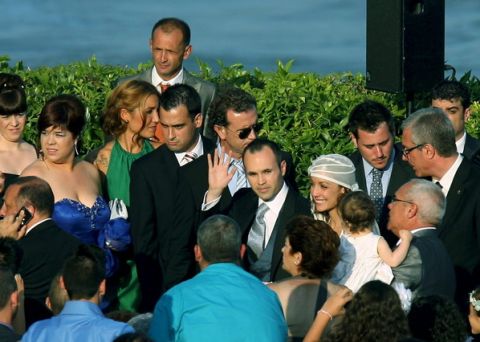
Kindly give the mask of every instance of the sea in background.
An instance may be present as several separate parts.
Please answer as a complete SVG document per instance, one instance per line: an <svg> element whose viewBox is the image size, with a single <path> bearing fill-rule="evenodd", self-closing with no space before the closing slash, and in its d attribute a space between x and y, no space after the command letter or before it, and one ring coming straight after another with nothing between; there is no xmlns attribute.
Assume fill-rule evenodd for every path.
<svg viewBox="0 0 480 342"><path fill-rule="evenodd" d="M86 60L94 54L99 62L107 64L136 66L150 60L148 43L151 27L160 18L170 16L180 17L190 24L192 32L193 53L185 66L192 71L198 71L196 57L214 67L219 59L225 64L241 63L248 71L256 67L263 71L276 71L277 59L285 63L291 59L295 60L292 71L323 74L346 71L365 73L366 13L366 0L245 0L239 1L187 0L168 1L154 0L122 1L88 0L75 1L55 0L0 0L0 55L8 55L13 63L22 60L27 67L51 66ZM480 0L446 0L445 25L445 61L454 67L459 75L471 69L476 76L480 76Z"/></svg>

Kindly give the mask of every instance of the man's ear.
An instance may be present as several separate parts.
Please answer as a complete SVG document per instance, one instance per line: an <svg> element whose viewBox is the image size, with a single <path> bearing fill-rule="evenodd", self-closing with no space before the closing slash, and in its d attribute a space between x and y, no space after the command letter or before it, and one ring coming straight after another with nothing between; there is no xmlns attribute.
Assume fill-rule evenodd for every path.
<svg viewBox="0 0 480 342"><path fill-rule="evenodd" d="M199 261L203 259L203 258L201 250L198 244L195 244L194 249L194 254L196 262L201 262Z"/></svg>
<svg viewBox="0 0 480 342"><path fill-rule="evenodd" d="M285 176L287 167L286 162L285 160L282 160L280 164L280 168L282 176Z"/></svg>
<svg viewBox="0 0 480 342"><path fill-rule="evenodd" d="M471 115L471 111L470 107L469 107L465 109L464 112L464 121L467 122L469 120Z"/></svg>
<svg viewBox="0 0 480 342"><path fill-rule="evenodd" d="M183 60L184 60L188 59L190 55L192 52L192 47L191 45L187 45L184 51L183 56Z"/></svg>
<svg viewBox="0 0 480 342"><path fill-rule="evenodd" d="M17 289L16 291L12 292L10 296L10 304L13 310L16 310L19 304L19 294Z"/></svg>
<svg viewBox="0 0 480 342"><path fill-rule="evenodd" d="M65 285L63 276L64 275L60 276L59 280L59 284L60 288L61 288L65 290L66 290L66 289Z"/></svg>
<svg viewBox="0 0 480 342"><path fill-rule="evenodd" d="M99 287L99 295L103 297L105 295L106 291L106 279L103 279L100 284Z"/></svg>
<svg viewBox="0 0 480 342"><path fill-rule="evenodd" d="M352 133L349 134L352 142L357 149L358 147L358 142L354 134Z"/></svg>
<svg viewBox="0 0 480 342"><path fill-rule="evenodd" d="M240 257L242 260L244 256L247 248L246 249L246 245L242 243L240 249Z"/></svg>
<svg viewBox="0 0 480 342"><path fill-rule="evenodd" d="M218 125L214 125L213 128L215 132L221 140L225 140L226 138L226 127Z"/></svg>
<svg viewBox="0 0 480 342"><path fill-rule="evenodd" d="M193 120L194 124L194 125L196 128L200 128L202 125L203 121L203 117L202 113L198 113L194 118Z"/></svg>

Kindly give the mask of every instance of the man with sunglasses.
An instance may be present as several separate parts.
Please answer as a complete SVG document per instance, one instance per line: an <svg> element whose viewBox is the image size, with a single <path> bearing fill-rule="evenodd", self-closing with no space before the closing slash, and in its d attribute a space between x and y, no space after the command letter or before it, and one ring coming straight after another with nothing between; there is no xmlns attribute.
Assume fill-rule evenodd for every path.
<svg viewBox="0 0 480 342"><path fill-rule="evenodd" d="M445 216L439 228L439 238L443 241L455 266L457 281L456 301L465 309L466 297L467 293L480 283L480 176L480 169L456 151L454 127L446 115L439 108L424 108L410 115L402 124L403 131L402 140L404 160L408 161L418 177L428 177L441 188L447 200Z"/></svg>
<svg viewBox="0 0 480 342"><path fill-rule="evenodd" d="M247 145L257 138L257 134L260 127L257 122L258 118L255 98L244 90L234 87L228 86L218 90L210 109L210 126L217 136L217 154L231 157L231 161L228 172L232 172L232 178L222 193L220 201L220 208L227 208L233 196L238 190L250 186L246 176L242 159L242 155ZM209 185L208 164L208 156L204 155L193 162L180 169L180 178L189 184L197 212L197 217L204 202ZM298 190L295 178L295 169L290 155L282 151L282 158L286 163L286 169L285 180L294 190Z"/></svg>
<svg viewBox="0 0 480 342"><path fill-rule="evenodd" d="M439 295L453 300L455 289L455 275L451 259L442 242L438 237L437 229L445 212L445 198L440 188L431 182L420 179L413 179L402 186L398 189L389 204L389 213L388 228L399 237L399 230L407 230L411 231L413 238L406 257L400 265L392 269L394 276L394 282L401 283L408 289L412 291L413 298L422 296Z"/></svg>
<svg viewBox="0 0 480 342"><path fill-rule="evenodd" d="M367 100L354 107L349 116L348 127L351 139L357 150L350 157L356 169L355 175L359 186L363 191L367 192L376 205L377 213L377 221L382 235L392 248L395 244L398 238L387 229L388 211L388 204L396 190L403 184L415 176L409 164L402 160L401 146L394 144L395 134L395 126L394 119L391 113L384 105L371 100Z"/></svg>

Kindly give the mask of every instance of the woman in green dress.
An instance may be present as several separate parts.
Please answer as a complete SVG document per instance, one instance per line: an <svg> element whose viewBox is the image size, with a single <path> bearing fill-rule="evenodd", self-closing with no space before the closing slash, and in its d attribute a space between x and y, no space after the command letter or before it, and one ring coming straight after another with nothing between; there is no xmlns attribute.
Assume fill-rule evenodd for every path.
<svg viewBox="0 0 480 342"><path fill-rule="evenodd" d="M117 86L108 98L102 124L105 134L112 136L114 139L106 144L99 152L94 164L106 177L108 195L110 199L121 199L129 208L130 202L129 188L130 184L130 169L133 162L158 147L158 143L152 142L159 119L158 114L160 95L155 87L148 82L137 80L131 80ZM139 301L140 291L134 263L128 256L126 271L121 278L118 293L118 309L135 312Z"/></svg>

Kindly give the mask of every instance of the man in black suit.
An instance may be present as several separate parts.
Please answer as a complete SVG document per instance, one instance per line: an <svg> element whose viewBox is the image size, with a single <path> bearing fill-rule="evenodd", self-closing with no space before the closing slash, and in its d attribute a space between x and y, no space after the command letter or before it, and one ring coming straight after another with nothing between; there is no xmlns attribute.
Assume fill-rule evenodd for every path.
<svg viewBox="0 0 480 342"><path fill-rule="evenodd" d="M395 126L392 114L383 104L370 100L366 100L355 107L349 115L348 127L352 141L357 149L350 157L356 169L356 179L359 186L362 190L368 193L374 202L377 210L377 222L379 226L381 235L385 238L391 247L395 245L397 238L392 232L387 229L388 213L388 206L395 191L407 181L414 177L414 173L410 166L402 158L401 147L394 144L395 132ZM381 187L375 188L375 172L379 175Z"/></svg>
<svg viewBox="0 0 480 342"><path fill-rule="evenodd" d="M220 202L220 209L228 207L234 194L240 189L250 186L247 179L242 159L242 154L246 146L256 138L259 127L257 123L258 118L255 98L244 90L233 87L224 87L219 90L212 103L210 112L211 116L210 124L217 136L217 147L218 153L223 153L231 157L231 164L228 171L236 169L227 186L223 190ZM208 187L208 155L204 155L180 170L180 177L188 183L198 215ZM286 161L286 172L285 179L290 187L297 191L295 172L291 156L287 153L282 151L282 160Z"/></svg>
<svg viewBox="0 0 480 342"><path fill-rule="evenodd" d="M213 149L213 143L198 133L202 123L201 104L199 95L191 86L180 84L168 88L162 96L160 102L159 123L166 140L162 146L134 162L131 169L131 180L130 189L131 203L130 214L135 258L142 295L140 311L152 311L156 302L164 291L191 276L194 265L193 248L194 243L193 228L194 208L189 190L184 188L184 183L178 181L177 173L180 167Z"/></svg>
<svg viewBox="0 0 480 342"><path fill-rule="evenodd" d="M242 231L243 240L247 245L247 255L244 260L248 270L264 281L276 281L288 277L288 273L282 269L282 250L285 240L285 224L297 214L311 215L310 203L297 192L289 187L283 178L286 172L286 163L282 158L281 150L274 142L263 139L254 139L245 149L243 157L246 175L252 188L243 188L236 192L229 206L223 212L237 221ZM209 186L202 209L205 217L218 212L220 208L219 201L224 190L233 176L235 171L229 171L230 157L224 158L223 154L219 155L216 151L213 160L209 162Z"/></svg>
<svg viewBox="0 0 480 342"><path fill-rule="evenodd" d="M207 130L209 120L208 111L209 106L215 94L215 86L211 83L194 76L187 71L183 66L183 61L189 58L193 48L190 44L190 29L187 23L180 19L176 18L164 18L155 23L152 29L150 41L150 48L154 65L153 68L139 74L121 80L121 82L134 78L143 80L153 84L161 93L168 87L175 84L186 84L191 86L199 93L201 100L201 111L204 117L203 129L203 134L212 139L214 138L214 132Z"/></svg>
<svg viewBox="0 0 480 342"><path fill-rule="evenodd" d="M467 293L479 284L480 250L480 169L458 153L456 148L454 127L442 110L435 108L426 108L411 114L402 124L403 132L402 139L404 159L410 163L418 177L431 177L432 181L441 187L447 201L446 210L442 224L438 227L439 235L451 257L455 267L457 282L456 301L465 309L464 303L468 303Z"/></svg>
<svg viewBox="0 0 480 342"><path fill-rule="evenodd" d="M25 285L25 309L27 325L38 319L46 317L42 311L52 279L61 271L64 260L75 252L81 242L58 227L51 218L54 204L54 195L48 183L35 176L19 177L10 185L5 194L5 200L0 213L9 221L23 208L31 214L31 220L25 224L22 233L26 232L24 236L17 236L23 255L19 270ZM24 213L19 217L25 217Z"/></svg>
<svg viewBox="0 0 480 342"><path fill-rule="evenodd" d="M413 238L405 260L398 266L392 269L394 276L394 281L402 283L412 291L413 298L422 296L437 295L443 296L453 300L455 291L455 274L451 259L443 243L439 238L436 227L440 224L445 212L446 201L441 189L430 181L419 179L413 179L398 189L389 205L390 210L389 215L388 228L398 236L400 230L404 229L411 231Z"/></svg>
<svg viewBox="0 0 480 342"><path fill-rule="evenodd" d="M451 121L455 131L455 140L458 153L460 153L470 161L476 153L480 151L480 141L465 132L465 123L469 118L471 114L470 104L471 106L470 93L467 86L458 81L450 80L444 80L435 86L432 91L432 106L441 109Z"/></svg>

